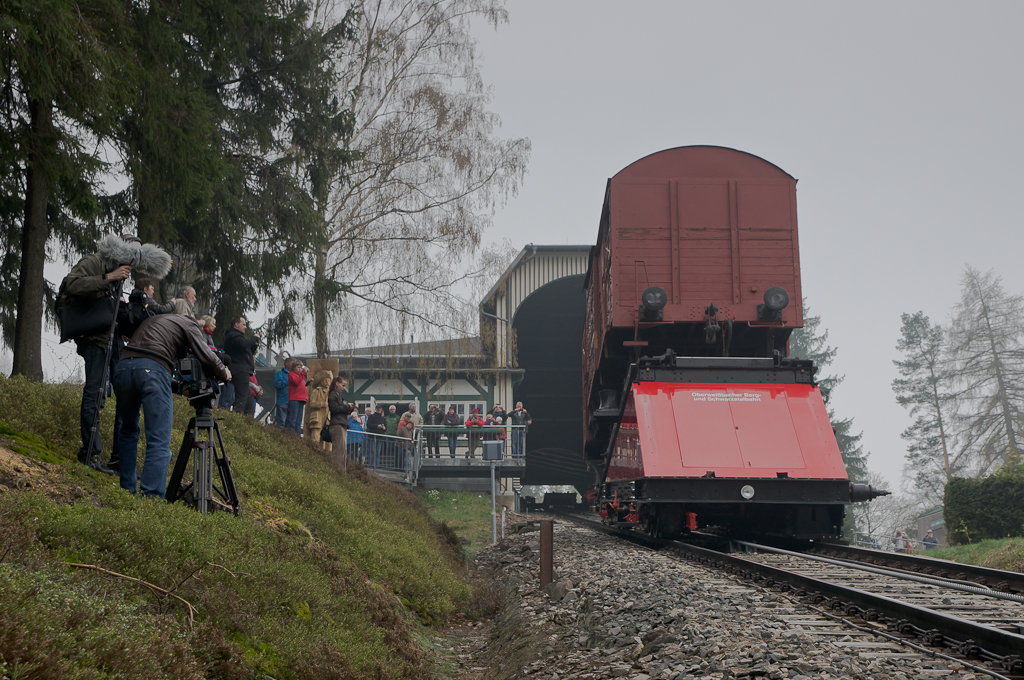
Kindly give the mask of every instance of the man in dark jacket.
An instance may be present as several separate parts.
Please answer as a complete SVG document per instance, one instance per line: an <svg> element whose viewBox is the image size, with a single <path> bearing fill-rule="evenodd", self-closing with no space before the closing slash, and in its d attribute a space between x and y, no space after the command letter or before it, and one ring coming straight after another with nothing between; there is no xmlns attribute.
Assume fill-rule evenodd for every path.
<svg viewBox="0 0 1024 680"><path fill-rule="evenodd" d="M512 456L521 458L524 454L524 446L526 434L528 430L528 426L532 423L532 418L528 412L523 408L522 402L517 402L515 408L509 415L508 422L511 426L512 448Z"/></svg>
<svg viewBox="0 0 1024 680"><path fill-rule="evenodd" d="M165 497L167 470L171 455L169 448L173 415L171 380L175 362L191 352L220 380L231 380L231 373L210 349L197 323L193 320L177 314L163 314L146 319L129 341L114 372L113 383L117 398L117 413L122 422L118 446L121 457L120 486L133 494L138 489L143 495L161 498ZM136 475L138 443L140 434L139 421L140 408L144 411L146 427L146 451L141 480Z"/></svg>
<svg viewBox="0 0 1024 680"><path fill-rule="evenodd" d="M255 369L254 353L261 340L257 334L248 339L244 335L247 329L247 320L243 317L236 317L231 320L231 326L225 334L223 345L224 351L231 357L232 381L235 391L235 399L232 410L238 413L253 412L255 404L249 387L250 376L254 375Z"/></svg>
<svg viewBox="0 0 1024 680"><path fill-rule="evenodd" d="M380 457L380 453L383 447L383 440L381 436L385 434L387 429L387 422L384 415L383 405L377 403L375 411L368 419L365 428L366 436L365 440L367 445L367 466L372 469L376 469L379 465Z"/></svg>
<svg viewBox="0 0 1024 680"><path fill-rule="evenodd" d="M107 235L97 243L97 253L86 256L79 261L61 283L56 302L58 311L66 305L85 304L109 296L119 296L123 282L133 271L161 278L170 270L171 260L169 255L156 246L149 244L144 245L133 235ZM93 334L75 338L78 354L83 357L85 364L85 376L80 412L81 447L78 453L79 461L105 474L115 474L103 462L101 455L102 444L98 428L99 417L105 403L105 386L109 368L116 363L121 344L120 335L116 331L112 339L108 327ZM127 308L120 304L118 322L127 321ZM115 434L121 426L115 421Z"/></svg>
<svg viewBox="0 0 1024 680"><path fill-rule="evenodd" d="M443 426L444 422L444 416L441 411L438 404L430 404L427 414L424 419L424 424L428 426L435 427ZM432 432L426 428L425 432L427 443L427 449L428 457L440 458L440 453L439 444L441 436L440 432Z"/></svg>

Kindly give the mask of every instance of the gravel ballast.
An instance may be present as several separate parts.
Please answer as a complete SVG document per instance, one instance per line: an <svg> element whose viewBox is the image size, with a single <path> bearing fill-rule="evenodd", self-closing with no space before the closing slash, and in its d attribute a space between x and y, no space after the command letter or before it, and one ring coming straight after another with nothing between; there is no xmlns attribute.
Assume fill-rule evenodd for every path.
<svg viewBox="0 0 1024 680"><path fill-rule="evenodd" d="M476 567L479 574L493 574L512 594L509 609L492 624L487 646L478 646L464 667L471 675L495 680L522 678L553 680L620 678L639 680L698 678L857 678L887 680L936 677L963 678L984 677L954 662L933 659L916 651L846 627L776 593L741 584L728 577L575 525L557 522L554 535L555 582L544 591L539 589L539 533L516 534L478 553Z"/></svg>

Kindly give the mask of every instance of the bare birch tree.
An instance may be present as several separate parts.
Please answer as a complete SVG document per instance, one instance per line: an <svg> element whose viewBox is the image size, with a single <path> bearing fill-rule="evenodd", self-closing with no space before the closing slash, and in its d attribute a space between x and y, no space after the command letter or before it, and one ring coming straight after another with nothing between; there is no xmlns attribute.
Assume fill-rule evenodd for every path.
<svg viewBox="0 0 1024 680"><path fill-rule="evenodd" d="M858 531L876 539L878 546L884 549L890 545L897 529L901 530L913 537L915 520L921 513L931 507L929 501L921 493L904 491L867 501L850 505L850 513L854 518ZM871 471L865 481L878 488L891 488L889 482L879 473Z"/></svg>
<svg viewBox="0 0 1024 680"><path fill-rule="evenodd" d="M1021 426L1024 403L1024 296L1007 294L1003 289L1001 279L990 271L983 273L966 266L962 278L962 296L954 311L950 333L950 345L960 389L957 404L967 447L973 452L975 476L985 476L1002 465L1020 462L1020 446L1015 428Z"/></svg>
<svg viewBox="0 0 1024 680"><path fill-rule="evenodd" d="M353 5L359 14L358 37L339 71L344 74L340 92L353 114L354 130L343 142L355 158L318 208L322 223L322 238L311 246L311 275L307 280L317 353L324 356L330 351L329 328L341 316L364 304L399 315L399 337L390 340L403 342L406 323L422 323L435 328L462 333L476 318L466 318L466 300L452 293L480 274L479 268L466 274L461 267L463 259L476 250L497 206L515 192L524 175L530 148L529 140L497 138L498 117L487 109L491 94L482 81L470 29L472 20L484 20L495 28L508 19L502 0L360 0Z"/></svg>

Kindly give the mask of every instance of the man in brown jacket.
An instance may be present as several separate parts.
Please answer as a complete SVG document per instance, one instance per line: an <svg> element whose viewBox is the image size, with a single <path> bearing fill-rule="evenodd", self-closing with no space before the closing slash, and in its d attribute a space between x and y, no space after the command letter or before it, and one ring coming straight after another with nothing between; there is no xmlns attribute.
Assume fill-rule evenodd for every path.
<svg viewBox="0 0 1024 680"><path fill-rule="evenodd" d="M168 465L171 457L170 440L173 416L171 378L176 361L192 352L217 380L230 381L231 373L209 347L196 321L177 314L163 314L144 320L125 348L114 372L113 384L117 397L117 414L122 423L118 446L120 456L120 484L123 489L135 494L137 479L137 452L140 433L139 422L140 407L144 413L146 425L146 453L138 491L144 495L161 498L165 496Z"/></svg>

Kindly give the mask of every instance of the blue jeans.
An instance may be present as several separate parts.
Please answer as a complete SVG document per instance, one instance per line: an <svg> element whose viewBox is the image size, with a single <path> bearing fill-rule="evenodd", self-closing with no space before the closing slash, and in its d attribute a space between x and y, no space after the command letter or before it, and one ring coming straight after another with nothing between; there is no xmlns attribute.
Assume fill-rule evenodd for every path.
<svg viewBox="0 0 1024 680"><path fill-rule="evenodd" d="M276 424L279 427L284 428L288 426L288 416L289 406L288 402L277 403L275 412Z"/></svg>
<svg viewBox="0 0 1024 680"><path fill-rule="evenodd" d="M221 385L221 390L220 397L218 401L218 405L220 409L228 410L232 407L235 396L235 390L234 385L230 382L226 382Z"/></svg>
<svg viewBox="0 0 1024 680"><path fill-rule="evenodd" d="M168 466L171 458L170 442L173 413L170 373L154 359L131 357L119 362L114 372L113 386L117 396L117 413L123 419L119 441L120 465L120 486L131 493L137 492L137 456L140 433L139 420L140 406L144 414L146 426L146 452L138 491L144 495L161 498L165 497Z"/></svg>
<svg viewBox="0 0 1024 680"><path fill-rule="evenodd" d="M380 453L382 445L379 439L365 437L364 442L366 453L366 466L371 469L378 469L380 462Z"/></svg>
<svg viewBox="0 0 1024 680"><path fill-rule="evenodd" d="M456 453L457 439L458 435L453 433L447 434L448 445L450 452L450 457L455 459Z"/></svg>
<svg viewBox="0 0 1024 680"><path fill-rule="evenodd" d="M513 429L512 433L512 455L517 458L523 456L523 447L525 436L525 431L522 429Z"/></svg>
<svg viewBox="0 0 1024 680"><path fill-rule="evenodd" d="M295 431L297 435L302 436L303 430L303 416L305 401L289 401L287 422L289 427Z"/></svg>

